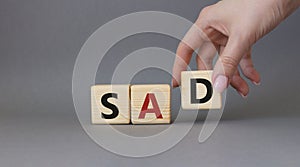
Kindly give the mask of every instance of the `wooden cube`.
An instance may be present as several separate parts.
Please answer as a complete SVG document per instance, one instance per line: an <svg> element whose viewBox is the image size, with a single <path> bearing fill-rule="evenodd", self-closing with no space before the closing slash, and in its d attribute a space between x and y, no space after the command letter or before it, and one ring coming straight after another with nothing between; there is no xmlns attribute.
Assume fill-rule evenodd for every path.
<svg viewBox="0 0 300 167"><path fill-rule="evenodd" d="M207 70L209 71L185 71L181 73L181 104L183 109L220 109L222 104L221 98L221 94L217 92L213 89L212 79L212 75L213 71Z"/></svg>
<svg viewBox="0 0 300 167"><path fill-rule="evenodd" d="M132 85L131 88L131 122L134 124L160 124L169 123L171 122L170 103L170 86L166 84L161 84L159 85Z"/></svg>
<svg viewBox="0 0 300 167"><path fill-rule="evenodd" d="M91 87L91 120L92 124L129 124L130 122L130 85L96 85Z"/></svg>

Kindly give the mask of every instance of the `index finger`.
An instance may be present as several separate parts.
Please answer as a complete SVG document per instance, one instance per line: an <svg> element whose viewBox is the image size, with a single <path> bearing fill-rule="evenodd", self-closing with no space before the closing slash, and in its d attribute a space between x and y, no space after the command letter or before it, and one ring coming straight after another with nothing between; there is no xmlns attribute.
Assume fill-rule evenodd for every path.
<svg viewBox="0 0 300 167"><path fill-rule="evenodd" d="M200 29L195 23L189 30L185 36L179 44L176 52L176 56L173 68L173 80L172 78L173 87L178 87L181 79L181 72L186 70L189 63L191 59L193 52L202 45L204 41L203 40L202 36L203 32Z"/></svg>

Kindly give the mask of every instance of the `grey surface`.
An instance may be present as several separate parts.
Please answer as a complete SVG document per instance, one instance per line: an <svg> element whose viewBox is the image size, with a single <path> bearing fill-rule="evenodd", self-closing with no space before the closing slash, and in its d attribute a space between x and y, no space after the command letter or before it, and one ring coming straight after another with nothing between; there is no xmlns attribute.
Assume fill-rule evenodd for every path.
<svg viewBox="0 0 300 167"><path fill-rule="evenodd" d="M76 57L85 40L99 27L110 20L131 12L147 10L156 10L174 13L193 21L203 7L215 1L209 1L153 0L149 1L127 0L100 1L92 0L83 1L75 0L52 0L34 1L0 0L0 88L1 92L0 103L0 166L7 166L129 166L250 166L299 166L300 162L300 106L298 94L300 93L299 52L300 35L299 10L295 13L274 31L255 46L253 53L255 64L262 77L262 85L258 87L251 86L251 93L247 100L242 100L233 89L229 90L224 114L219 126L209 140L201 145L197 140L206 112L200 113L197 122L189 133L180 143L170 150L162 154L146 158L126 158L111 153L99 147L83 131L76 117L72 100L71 86L72 72ZM106 59L108 66L100 65L99 72L103 68L113 67L117 62L116 58L140 48L152 46L162 47L175 51L178 41L162 35L154 34L142 34L125 39L112 48ZM169 83L167 75L155 69L149 69L136 76L134 83L145 82L156 82ZM175 89L172 101L174 113L178 109L179 97L179 91ZM109 76L109 73L99 73L97 83L107 82L101 76ZM155 74L160 77L154 79L147 79L147 74ZM129 126L118 126L120 130L127 131ZM143 127L138 127L137 132L142 131Z"/></svg>

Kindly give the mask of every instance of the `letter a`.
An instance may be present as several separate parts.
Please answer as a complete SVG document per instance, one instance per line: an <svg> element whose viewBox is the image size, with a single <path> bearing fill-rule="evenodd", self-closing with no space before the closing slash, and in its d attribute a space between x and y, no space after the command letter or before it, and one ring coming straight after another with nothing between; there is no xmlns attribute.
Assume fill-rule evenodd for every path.
<svg viewBox="0 0 300 167"><path fill-rule="evenodd" d="M154 93L147 93L146 97L143 104L141 111L138 118L140 119L144 119L147 112L148 113L155 113L157 119L161 119L163 118L159 107ZM150 109L148 108L150 100L151 100L153 108Z"/></svg>

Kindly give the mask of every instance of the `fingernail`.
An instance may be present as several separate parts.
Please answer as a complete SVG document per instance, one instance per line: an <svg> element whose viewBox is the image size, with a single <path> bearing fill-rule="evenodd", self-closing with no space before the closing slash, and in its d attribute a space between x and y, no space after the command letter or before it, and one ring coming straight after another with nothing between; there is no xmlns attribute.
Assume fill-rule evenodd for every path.
<svg viewBox="0 0 300 167"><path fill-rule="evenodd" d="M228 84L228 79L227 77L223 75L219 75L219 77L218 75L214 83L214 88L217 92L221 93L227 88Z"/></svg>
<svg viewBox="0 0 300 167"><path fill-rule="evenodd" d="M244 95L240 92L238 92L244 100L245 99L247 98L247 95Z"/></svg>
<svg viewBox="0 0 300 167"><path fill-rule="evenodd" d="M253 81L251 82L257 86L258 86L262 83L261 82L257 82Z"/></svg>

